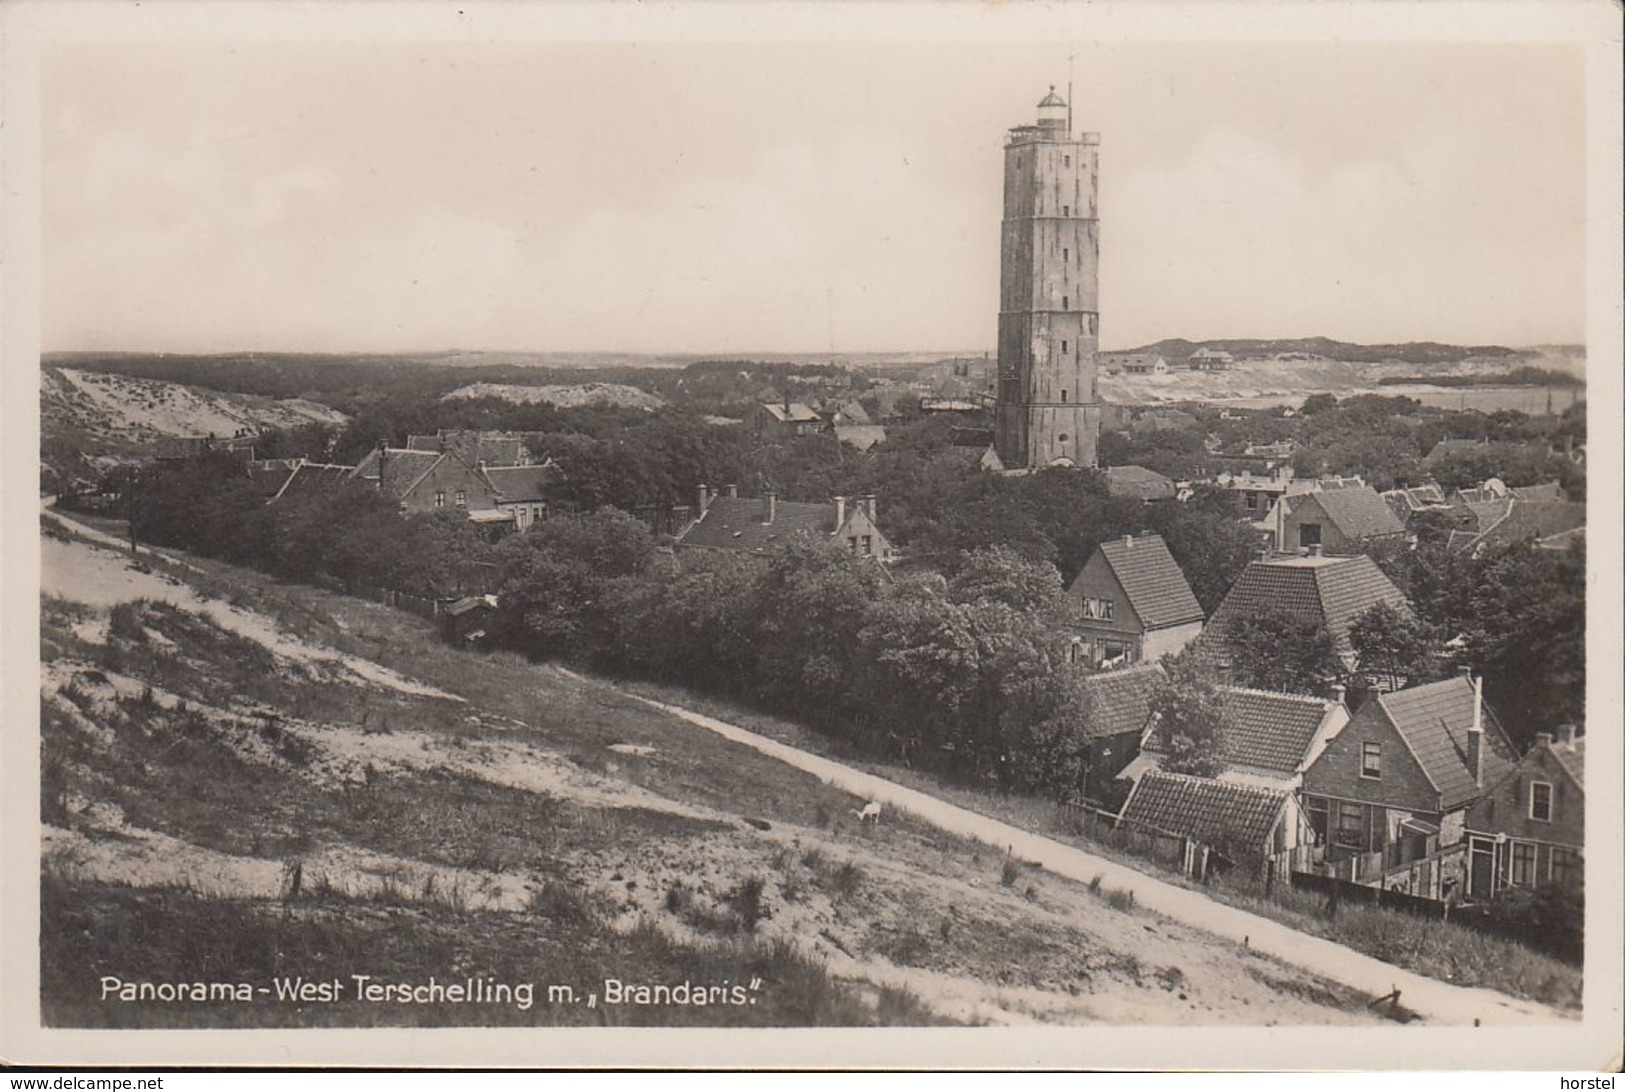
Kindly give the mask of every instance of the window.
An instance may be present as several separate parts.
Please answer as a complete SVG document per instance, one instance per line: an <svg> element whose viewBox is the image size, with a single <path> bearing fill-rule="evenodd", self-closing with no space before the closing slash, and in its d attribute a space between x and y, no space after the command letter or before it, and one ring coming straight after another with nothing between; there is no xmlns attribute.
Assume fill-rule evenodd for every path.
<svg viewBox="0 0 1625 1092"><path fill-rule="evenodd" d="M1061 350L1062 354L1068 353L1069 344L1067 340L1063 339L1061 343Z"/></svg>
<svg viewBox="0 0 1625 1092"><path fill-rule="evenodd" d="M1068 651L1068 661L1071 663L1078 663L1082 657L1084 645L1083 639L1074 637L1070 643Z"/></svg>
<svg viewBox="0 0 1625 1092"><path fill-rule="evenodd" d="M1256 493L1248 492L1243 494L1243 499L1244 507L1248 510L1256 510L1258 506L1258 496Z"/></svg>
<svg viewBox="0 0 1625 1092"><path fill-rule="evenodd" d="M434 506L437 508L444 508L445 504L446 496L444 491L437 491L435 494Z"/></svg>
<svg viewBox="0 0 1625 1092"><path fill-rule="evenodd" d="M1534 883L1535 871L1535 844L1527 842L1513 842L1512 848L1510 881L1515 886L1530 886Z"/></svg>
<svg viewBox="0 0 1625 1092"><path fill-rule="evenodd" d="M1062 301L1062 310L1069 310L1069 297L1064 295L1063 294Z"/></svg>
<svg viewBox="0 0 1625 1092"><path fill-rule="evenodd" d="M1063 166L1067 167L1071 167L1071 159L1070 155L1063 155Z"/></svg>
<svg viewBox="0 0 1625 1092"><path fill-rule="evenodd" d="M1337 809L1337 819L1336 842L1339 846L1360 850L1365 850L1367 832L1365 810L1360 804L1340 802Z"/></svg>
<svg viewBox="0 0 1625 1092"><path fill-rule="evenodd" d="M1063 217L1070 217L1070 205L1063 205L1063 209L1062 213Z"/></svg>
<svg viewBox="0 0 1625 1092"><path fill-rule="evenodd" d="M1550 822L1552 818L1552 807L1553 799L1551 783L1536 781L1530 785L1530 794L1529 815L1532 820L1542 822Z"/></svg>
<svg viewBox="0 0 1625 1092"><path fill-rule="evenodd" d="M462 490L457 490L455 494L455 503L458 508L466 508L467 504L466 491Z"/></svg>
<svg viewBox="0 0 1625 1092"><path fill-rule="evenodd" d="M861 553L866 556L872 555L873 549L872 536L867 534L861 536Z"/></svg>
<svg viewBox="0 0 1625 1092"><path fill-rule="evenodd" d="M849 536L848 541L850 551L856 553L858 550L858 540L857 536Z"/></svg>
<svg viewBox="0 0 1625 1092"><path fill-rule="evenodd" d="M1063 261L1069 260L1069 248L1063 248Z"/></svg>
<svg viewBox="0 0 1625 1092"><path fill-rule="evenodd" d="M1579 853L1571 849L1555 846L1550 848L1548 861L1549 867L1549 878L1554 884L1569 885L1575 883L1582 871L1582 865Z"/></svg>
<svg viewBox="0 0 1625 1092"><path fill-rule="evenodd" d="M1068 402L1068 390L1064 387L1061 391L1060 401L1064 404ZM1064 433L1061 438L1064 443L1066 438Z"/></svg>
<svg viewBox="0 0 1625 1092"><path fill-rule="evenodd" d="M1061 433L1058 437L1058 441L1061 445L1067 443L1069 439L1069 434L1065 433ZM1064 395L1062 400L1065 401Z"/></svg>
<svg viewBox="0 0 1625 1092"><path fill-rule="evenodd" d="M1113 620L1114 608L1113 600L1105 598L1085 597L1081 600L1080 612L1082 619L1109 621Z"/></svg>
<svg viewBox="0 0 1625 1092"><path fill-rule="evenodd" d="M1381 760L1380 743L1368 741L1362 743L1361 754L1361 776L1365 778L1380 779L1381 775Z"/></svg>
<svg viewBox="0 0 1625 1092"><path fill-rule="evenodd" d="M1299 544L1306 547L1318 546L1322 544L1322 532L1321 525L1317 523L1304 523L1299 526Z"/></svg>

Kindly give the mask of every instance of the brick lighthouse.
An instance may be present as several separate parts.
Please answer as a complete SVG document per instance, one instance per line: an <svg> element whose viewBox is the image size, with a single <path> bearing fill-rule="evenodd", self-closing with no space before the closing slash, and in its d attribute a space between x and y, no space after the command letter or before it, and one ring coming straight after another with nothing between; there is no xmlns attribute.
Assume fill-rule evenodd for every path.
<svg viewBox="0 0 1625 1092"><path fill-rule="evenodd" d="M1006 469L1096 465L1101 413L1097 400L1098 286L1099 249L1097 195L1099 134L1072 134L1070 106L1051 90L1038 105L1037 123L1010 128L1005 148L995 441L996 453Z"/></svg>

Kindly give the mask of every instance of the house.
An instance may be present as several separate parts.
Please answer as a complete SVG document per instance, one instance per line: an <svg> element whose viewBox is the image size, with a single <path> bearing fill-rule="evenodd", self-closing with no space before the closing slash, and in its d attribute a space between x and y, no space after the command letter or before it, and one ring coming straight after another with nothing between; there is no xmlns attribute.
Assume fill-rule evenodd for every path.
<svg viewBox="0 0 1625 1092"><path fill-rule="evenodd" d="M1289 465L1279 467L1267 475L1256 475L1248 470L1220 473L1210 482L1216 487L1230 491L1235 494L1240 514L1254 521L1260 520L1270 511L1277 500L1291 492L1307 492L1315 488L1314 479L1295 479L1293 468Z"/></svg>
<svg viewBox="0 0 1625 1092"><path fill-rule="evenodd" d="M1173 480L1147 468L1135 464L1109 468L1105 472L1108 493L1110 497L1139 499L1147 503L1174 498L1178 492Z"/></svg>
<svg viewBox="0 0 1625 1092"><path fill-rule="evenodd" d="M872 425L873 421L870 415L856 399L849 398L844 400L831 400L825 407L828 419L835 427L846 426Z"/></svg>
<svg viewBox="0 0 1625 1092"><path fill-rule="evenodd" d="M1204 346L1198 349L1187 358L1187 365L1190 370L1197 371L1211 371L1228 370L1234 361L1234 356L1226 351L1212 349Z"/></svg>
<svg viewBox="0 0 1625 1092"><path fill-rule="evenodd" d="M499 512L511 513L515 528L522 531L545 517L554 501L558 486L563 477L562 471L550 460L538 465L485 466L484 476L496 490L496 507Z"/></svg>
<svg viewBox="0 0 1625 1092"><path fill-rule="evenodd" d="M883 562L895 560L896 552L875 523L876 499L872 494L853 498L837 497L829 504L779 501L774 491L766 491L761 498L740 498L731 487L726 495L711 495L703 485L699 487L698 516L675 537L678 548L732 550L760 554L797 541L837 545L857 555Z"/></svg>
<svg viewBox="0 0 1625 1092"><path fill-rule="evenodd" d="M455 451L419 451L386 447L380 443L353 471L354 478L378 489L383 496L396 502L403 513L430 512L451 509L468 513L491 512L483 521L497 520L500 516L498 490L481 467L469 463Z"/></svg>
<svg viewBox="0 0 1625 1092"><path fill-rule="evenodd" d="M198 458L206 454L220 454L244 463L254 462L254 448L258 435L249 430L240 429L231 437L217 437L213 433L200 437L178 437L166 436L158 438L153 458L160 463L176 463Z"/></svg>
<svg viewBox="0 0 1625 1092"><path fill-rule="evenodd" d="M1365 703L1304 773L1301 794L1317 836L1327 848L1326 860L1341 877L1436 899L1460 890L1465 875L1461 851L1469 808L1517 768L1518 754L1482 694L1482 681L1460 677L1375 696Z"/></svg>
<svg viewBox="0 0 1625 1092"><path fill-rule="evenodd" d="M1305 551L1333 554L1356 553L1373 540L1403 539L1406 529L1378 492L1363 484L1349 486L1323 487L1307 493L1283 496L1273 507L1268 519L1276 550L1286 553Z"/></svg>
<svg viewBox="0 0 1625 1092"><path fill-rule="evenodd" d="M1547 549L1568 549L1582 542L1586 520L1585 504L1560 500L1523 500L1514 495L1499 507L1499 514L1480 525L1477 530L1452 529L1446 545L1451 551L1477 556L1488 547L1528 542Z"/></svg>
<svg viewBox="0 0 1625 1092"><path fill-rule="evenodd" d="M1081 682L1085 703L1082 795L1087 802L1113 810L1119 807L1129 783L1117 779L1123 769L1138 756L1141 742L1150 714L1151 696L1167 675L1160 664L1150 663L1087 675Z"/></svg>
<svg viewBox="0 0 1625 1092"><path fill-rule="evenodd" d="M1221 757L1225 767L1218 780L1288 791L1300 788L1304 773L1351 720L1343 701L1238 687L1221 687L1219 693L1230 718L1230 730L1222 741ZM1160 725L1149 723L1140 741L1140 755L1118 776L1132 782L1152 770L1161 769L1169 751Z"/></svg>
<svg viewBox="0 0 1625 1092"><path fill-rule="evenodd" d="M837 423L834 427L835 436L842 443L861 451L867 451L887 438L885 426L870 424L845 424Z"/></svg>
<svg viewBox="0 0 1625 1092"><path fill-rule="evenodd" d="M1399 521L1408 526L1411 519L1422 512L1449 512L1451 505L1442 487L1435 483L1427 483L1422 486L1390 489L1379 494Z"/></svg>
<svg viewBox="0 0 1625 1092"><path fill-rule="evenodd" d="M1312 830L1297 798L1289 791L1152 770L1138 780L1126 801L1119 822L1121 826L1182 837L1205 846L1231 865L1256 866L1301 855L1312 844Z"/></svg>
<svg viewBox="0 0 1625 1092"><path fill-rule="evenodd" d="M1166 361L1161 355L1153 353L1114 353L1102 355L1109 373L1118 372L1130 375L1163 375L1168 373L1169 369Z"/></svg>
<svg viewBox="0 0 1625 1092"><path fill-rule="evenodd" d="M247 476L265 498L270 499L275 497L300 464L306 460L299 458L259 460L250 461L246 468Z"/></svg>
<svg viewBox="0 0 1625 1092"><path fill-rule="evenodd" d="M471 465L506 466L527 466L535 461L524 442L522 433L507 431L460 429L441 429L434 435L408 435L407 450L427 452L449 451L456 454Z"/></svg>
<svg viewBox="0 0 1625 1092"><path fill-rule="evenodd" d="M1584 736L1576 738L1570 728L1557 737L1544 732L1511 770L1470 806L1465 819L1468 861L1468 897L1490 898L1507 888L1527 888L1549 884L1574 890L1582 885L1584 877Z"/></svg>
<svg viewBox="0 0 1625 1092"><path fill-rule="evenodd" d="M1073 657L1103 667L1154 661L1180 650L1201 632L1204 614L1185 578L1160 536L1146 533L1101 543L1065 592L1069 605L1068 627L1075 632Z"/></svg>
<svg viewBox="0 0 1625 1092"><path fill-rule="evenodd" d="M1277 611L1324 628L1345 665L1351 669L1356 666L1348 634L1353 622L1374 606L1385 603L1407 618L1415 617L1406 597L1368 556L1358 555L1347 557L1325 557L1273 558L1249 563L1209 621L1201 640L1211 643L1222 663L1229 654L1224 640L1237 620Z"/></svg>
<svg viewBox="0 0 1625 1092"><path fill-rule="evenodd" d="M766 402L755 404L749 413L748 420L755 433L765 439L782 440L804 435L811 435L824 431L828 424L819 413L807 404L786 399L781 402Z"/></svg>

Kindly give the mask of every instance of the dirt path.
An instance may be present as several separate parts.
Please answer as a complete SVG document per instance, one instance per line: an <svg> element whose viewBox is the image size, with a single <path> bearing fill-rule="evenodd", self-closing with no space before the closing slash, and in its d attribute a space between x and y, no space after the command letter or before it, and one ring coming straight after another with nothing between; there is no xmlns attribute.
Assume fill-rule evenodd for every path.
<svg viewBox="0 0 1625 1092"><path fill-rule="evenodd" d="M1402 1005L1432 1023L1452 1025L1502 1025L1561 1024L1570 1022L1553 1009L1486 989L1454 986L1404 970L1323 939L1304 934L1279 923L1216 902L1194 891L1177 887L1120 864L964 809L932 796L747 731L735 725L676 706L620 691L648 705L815 775L844 790L909 813L948 832L969 837L1042 864L1046 870L1084 883L1099 875L1109 887L1132 891L1137 903L1177 921L1226 938L1378 998L1400 989ZM565 671L577 680L615 688Z"/></svg>

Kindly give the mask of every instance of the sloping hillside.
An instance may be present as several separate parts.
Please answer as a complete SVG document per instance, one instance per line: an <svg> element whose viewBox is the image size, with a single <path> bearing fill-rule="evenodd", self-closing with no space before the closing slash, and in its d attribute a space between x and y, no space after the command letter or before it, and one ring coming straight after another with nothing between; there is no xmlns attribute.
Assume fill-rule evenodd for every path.
<svg viewBox="0 0 1625 1092"><path fill-rule="evenodd" d="M103 372L83 371L71 368L49 367L42 369L41 402L42 425L74 429L93 437L134 443L165 436L231 436L240 429L291 428L310 423L337 425L347 420L345 415L327 406L303 399L276 400Z"/></svg>
<svg viewBox="0 0 1625 1092"><path fill-rule="evenodd" d="M655 409L666 404L664 398L626 384L596 382L581 384L524 385L477 382L454 389L443 397L444 401L490 398L521 404L549 404L562 408L592 405L606 405L626 408Z"/></svg>
<svg viewBox="0 0 1625 1092"><path fill-rule="evenodd" d="M901 814L865 825L855 815L864 802L814 777L596 684L508 656L470 654L439 645L424 622L379 606L203 562L185 569L154 555L137 562L49 525L44 543L42 645L42 1001L49 1026L344 1026L398 1024L702 1024L1153 1023L1318 1024L1374 1021L1360 998L1294 968L1147 911L1112 890L1073 882ZM355 974L376 983L473 982L534 986L533 999L383 1003L360 996ZM142 1000L140 983L247 983L251 999ZM342 983L337 995L278 1001L272 987L290 977ZM721 989L704 1005L672 1000L679 985Z"/></svg>

